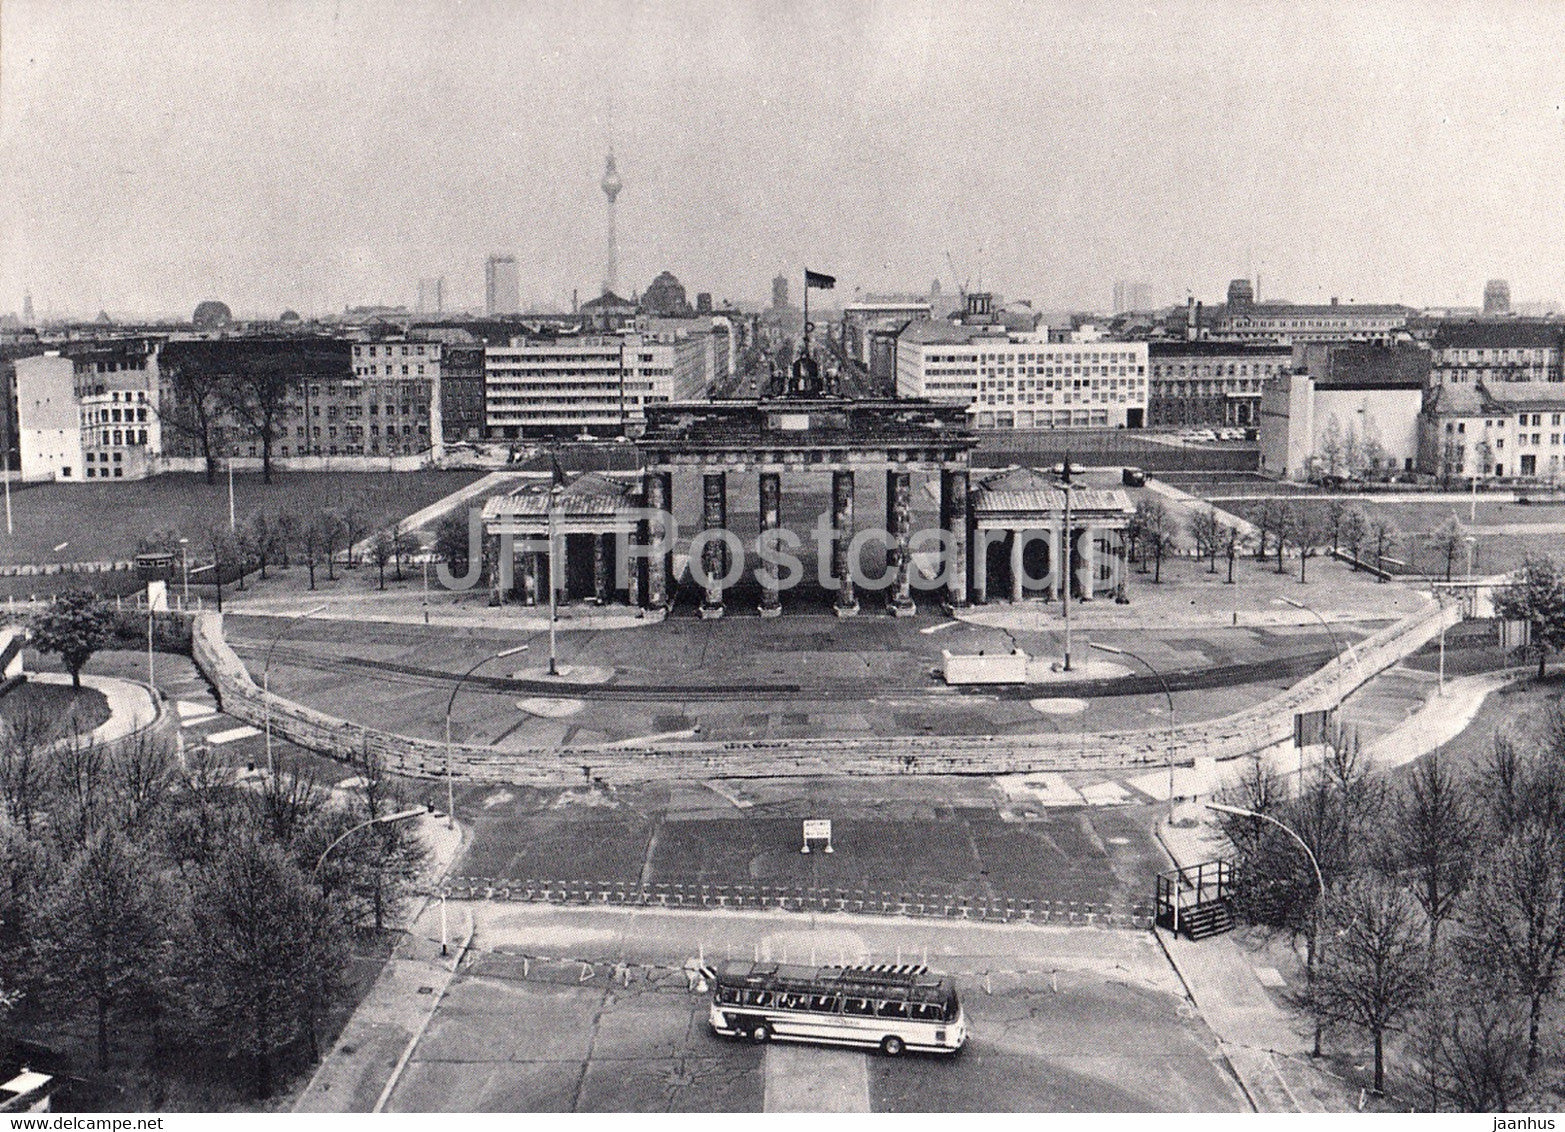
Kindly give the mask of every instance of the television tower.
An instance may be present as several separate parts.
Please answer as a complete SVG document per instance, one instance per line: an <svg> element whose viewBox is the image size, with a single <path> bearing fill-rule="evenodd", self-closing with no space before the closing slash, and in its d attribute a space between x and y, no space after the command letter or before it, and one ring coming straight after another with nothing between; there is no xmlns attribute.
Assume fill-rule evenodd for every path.
<svg viewBox="0 0 1565 1132"><path fill-rule="evenodd" d="M623 183L617 171L614 155L611 150L607 156L606 167L600 186L607 198L608 244L607 269L602 289L605 294L613 292L617 284L617 244L616 221L616 199L623 187Z"/></svg>

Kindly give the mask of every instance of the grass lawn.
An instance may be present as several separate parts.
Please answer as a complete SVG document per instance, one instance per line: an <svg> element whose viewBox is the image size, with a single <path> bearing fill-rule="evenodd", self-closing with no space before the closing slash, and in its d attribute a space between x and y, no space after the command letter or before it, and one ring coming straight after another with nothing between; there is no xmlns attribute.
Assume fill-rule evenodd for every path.
<svg viewBox="0 0 1565 1132"><path fill-rule="evenodd" d="M69 733L73 720L83 733L90 732L108 719L109 711L106 699L101 692L84 687L78 693L68 686L27 681L0 697L0 720L8 725L30 711L37 710L45 713L45 718L55 721L54 735L63 736Z"/></svg>
<svg viewBox="0 0 1565 1132"><path fill-rule="evenodd" d="M1479 499L1475 521L1469 521L1470 505L1466 500L1392 501L1354 499L1347 502L1364 510L1372 518L1388 515L1402 535L1391 555L1407 564L1404 573L1445 574L1445 553L1433 543L1436 531L1454 514L1466 533L1475 536L1473 571L1480 575L1502 573L1515 568L1528 553L1558 555L1565 546L1565 505L1546 503L1523 504ZM1253 520L1262 503L1229 499L1221 504L1226 510ZM1467 568L1465 548L1452 563L1454 576L1464 575Z"/></svg>
<svg viewBox="0 0 1565 1132"><path fill-rule="evenodd" d="M156 530L175 529L196 544L211 526L228 522L228 493L225 475L209 486L202 475L180 473L126 483L41 484L13 487L14 535L0 537L0 564L111 561L132 558L139 538ZM482 473L469 470L428 470L411 472L277 472L268 486L258 472L234 476L235 512L241 524L258 511L286 511L303 518L323 508L340 508L354 502L364 511L372 528L385 526L476 480Z"/></svg>

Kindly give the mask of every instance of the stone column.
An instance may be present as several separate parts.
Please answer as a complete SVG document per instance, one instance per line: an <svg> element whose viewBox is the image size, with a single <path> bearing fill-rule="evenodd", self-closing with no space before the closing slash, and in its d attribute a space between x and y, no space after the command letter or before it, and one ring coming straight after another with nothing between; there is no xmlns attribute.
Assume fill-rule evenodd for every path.
<svg viewBox="0 0 1565 1132"><path fill-rule="evenodd" d="M634 560L627 562L626 574L627 580L627 604L633 609L638 608L641 602L640 563ZM627 547L634 536L632 532L631 539L626 539Z"/></svg>
<svg viewBox="0 0 1565 1132"><path fill-rule="evenodd" d="M725 612L722 589L717 580L726 575L728 568L728 550L724 543L715 540L707 543L702 552L702 567L712 582L706 586L700 609L701 619L721 618ZM726 472L706 472L703 477L703 530L726 529Z"/></svg>
<svg viewBox="0 0 1565 1132"><path fill-rule="evenodd" d="M859 610L847 554L854 532L854 473L850 471L833 472L833 514L836 537L833 549L833 574L839 585L835 601L835 612L840 617L854 616Z"/></svg>
<svg viewBox="0 0 1565 1132"><path fill-rule="evenodd" d="M613 536L600 533L593 535L594 571L594 585L595 597L600 605L607 605L612 597L612 581L610 575L608 547L605 542Z"/></svg>
<svg viewBox="0 0 1565 1132"><path fill-rule="evenodd" d="M482 538L482 557L483 569L489 580L489 606L498 606L502 604L503 596L501 585L500 556L500 535L485 532Z"/></svg>
<svg viewBox="0 0 1565 1132"><path fill-rule="evenodd" d="M980 605L987 604L988 597L987 586L987 542L983 531L976 531L975 552L972 562L973 582L973 601Z"/></svg>
<svg viewBox="0 0 1565 1132"><path fill-rule="evenodd" d="M780 525L780 474L775 472L760 472L759 477L759 527L761 534L778 529ZM759 613L764 619L779 616L781 612L780 599L769 568L763 565L758 575L762 587Z"/></svg>
<svg viewBox="0 0 1565 1132"><path fill-rule="evenodd" d="M954 609L968 605L968 552L969 530L968 501L968 471L963 469L943 469L941 473L941 525L947 535L950 548L947 569L947 604Z"/></svg>
<svg viewBox="0 0 1565 1132"><path fill-rule="evenodd" d="M1009 533L1011 577L1011 600L1013 604L1019 604L1024 600L1023 575L1023 553L1024 543L1019 530L1013 530Z"/></svg>
<svg viewBox="0 0 1565 1132"><path fill-rule="evenodd" d="M524 563L524 587L526 604L531 606L537 604L541 597L547 596L541 594L541 586L540 582L543 575L542 555L535 551L528 551L525 556Z"/></svg>
<svg viewBox="0 0 1565 1132"><path fill-rule="evenodd" d="M647 579L646 596L648 608L654 610L666 610L669 604L668 595L668 572L666 556L659 554L646 560ZM649 510L666 511L671 510L671 473L648 471L645 476L644 487L646 506ZM644 523L642 532L643 546L651 546L655 539L649 523Z"/></svg>
<svg viewBox="0 0 1565 1132"><path fill-rule="evenodd" d="M890 536L887 551L887 568L894 571L894 580L887 593L887 607L894 617L914 616L916 608L911 596L911 474L906 472L888 471L886 478L886 502L887 520L886 529Z"/></svg>
<svg viewBox="0 0 1565 1132"><path fill-rule="evenodd" d="M1092 600L1095 581L1096 549L1095 543L1096 529L1089 526L1083 529L1080 539L1082 548L1081 561L1077 575L1080 582L1083 602Z"/></svg>

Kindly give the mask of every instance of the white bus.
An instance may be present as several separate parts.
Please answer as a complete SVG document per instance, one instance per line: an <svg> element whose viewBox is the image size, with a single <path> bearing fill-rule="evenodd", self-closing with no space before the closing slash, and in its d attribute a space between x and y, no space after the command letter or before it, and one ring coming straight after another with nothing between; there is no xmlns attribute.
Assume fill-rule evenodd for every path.
<svg viewBox="0 0 1565 1132"><path fill-rule="evenodd" d="M773 1039L875 1048L893 1057L907 1050L954 1054L964 1046L968 1035L965 1019L953 982L921 965L878 965L858 967L821 967L768 963L729 962L716 969L709 1023L717 1034L764 1042Z"/></svg>

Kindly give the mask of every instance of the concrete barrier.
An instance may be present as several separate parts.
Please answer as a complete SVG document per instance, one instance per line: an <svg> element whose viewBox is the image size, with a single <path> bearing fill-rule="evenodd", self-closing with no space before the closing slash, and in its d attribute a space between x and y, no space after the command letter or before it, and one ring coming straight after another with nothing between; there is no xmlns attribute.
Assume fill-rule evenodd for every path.
<svg viewBox="0 0 1565 1132"><path fill-rule="evenodd" d="M912 736L726 741L673 741L638 747L600 745L499 751L491 747L454 744L449 752L450 773L467 779L537 785L602 782L617 784L680 779L780 777L1007 774L1165 765L1172 749L1175 762L1190 763L1196 758L1233 759L1291 740L1295 712L1333 708L1365 682L1424 645L1461 617L1455 605L1444 609L1432 606L1376 633L1354 649L1273 698L1229 716L1162 729L1107 732L1083 738L1075 733L981 736ZM443 743L388 732L343 720L271 694L271 725L276 733L301 746L342 760L367 751L380 756L394 773L435 779L447 774L447 750ZM221 614L206 612L196 615L192 641L192 658L216 689L224 710L256 727L265 725L265 696L223 637Z"/></svg>

